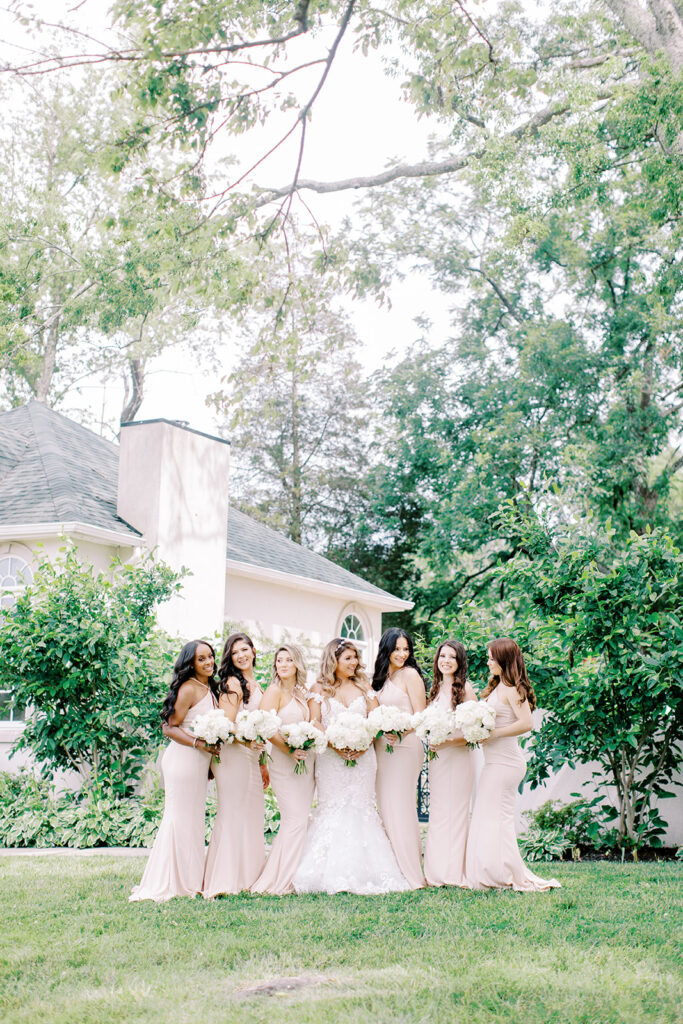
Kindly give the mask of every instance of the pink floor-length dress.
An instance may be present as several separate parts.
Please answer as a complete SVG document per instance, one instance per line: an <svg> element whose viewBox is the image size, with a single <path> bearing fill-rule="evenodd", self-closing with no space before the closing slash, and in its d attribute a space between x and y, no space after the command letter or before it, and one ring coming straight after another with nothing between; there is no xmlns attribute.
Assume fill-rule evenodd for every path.
<svg viewBox="0 0 683 1024"><path fill-rule="evenodd" d="M294 774L295 761L273 744L269 769L271 784L276 796L280 812L280 826L265 867L252 887L252 892L282 895L295 892L292 881L302 855L308 827L308 823L315 787L314 765L316 756L312 750L307 751L306 760L308 773ZM310 714L307 704L296 695L278 714L284 725L302 721L310 721Z"/></svg>
<svg viewBox="0 0 683 1024"><path fill-rule="evenodd" d="M177 896L194 896L201 891L204 868L206 795L211 755L205 751L171 741L162 756L161 768L165 792L164 810L161 824L139 885L134 888L130 897L131 901L149 900L165 901ZM196 717L216 706L212 693L208 693L189 710L180 726L187 731Z"/></svg>
<svg viewBox="0 0 683 1024"><path fill-rule="evenodd" d="M265 860L264 837L264 799L258 752L236 742L222 748L220 763L213 765L217 792L217 813L206 858L202 892L206 898L248 890L261 873ZM262 691L257 687L241 710L255 710L261 703Z"/></svg>
<svg viewBox="0 0 683 1024"><path fill-rule="evenodd" d="M424 759L424 749L421 741L414 732L409 732L400 743L393 744L393 753L386 752L386 740L382 736L375 744L377 763L376 788L376 799L378 810L401 872L412 889L422 888L425 883L421 862L421 841L417 810L417 783ZM388 677L381 690L374 694L380 704L396 706L412 714L412 707L409 697Z"/></svg>
<svg viewBox="0 0 683 1024"><path fill-rule="evenodd" d="M544 891L560 885L556 879L542 879L531 872L523 862L518 848L514 815L518 788L526 773L526 761L516 736L507 736L489 740L483 744L484 766L479 780L469 833L466 858L467 882L472 889L509 888L519 891ZM496 728L504 727L517 721L511 706L497 698L497 686L486 699L496 709Z"/></svg>
<svg viewBox="0 0 683 1024"><path fill-rule="evenodd" d="M449 745L439 747L437 758L429 762L429 821L425 847L424 870L428 884L434 886L454 885L463 887L467 885L465 863L469 824L471 796L475 777L475 764L472 752L465 746ZM451 709L451 685L443 682L435 703L447 710Z"/></svg>

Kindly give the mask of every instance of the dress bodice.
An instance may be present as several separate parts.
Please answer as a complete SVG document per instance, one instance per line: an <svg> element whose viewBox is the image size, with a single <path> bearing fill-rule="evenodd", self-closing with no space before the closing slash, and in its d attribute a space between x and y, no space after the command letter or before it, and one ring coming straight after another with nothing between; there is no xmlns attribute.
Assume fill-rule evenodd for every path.
<svg viewBox="0 0 683 1024"><path fill-rule="evenodd" d="M388 705L395 706L411 714L413 711L411 702L409 696L403 691L388 677L387 678L381 690L374 693L380 705Z"/></svg>
<svg viewBox="0 0 683 1024"><path fill-rule="evenodd" d="M196 718L217 706L215 699L210 689L199 701L188 710L181 724L184 729L189 728Z"/></svg>
<svg viewBox="0 0 683 1024"><path fill-rule="evenodd" d="M252 711L257 710L261 703L263 694L260 687L257 683L247 702L242 701L241 710Z"/></svg>
<svg viewBox="0 0 683 1024"><path fill-rule="evenodd" d="M295 694L289 702L277 712L282 724L291 724L302 721L310 721L310 712L306 703L299 697Z"/></svg>
<svg viewBox="0 0 683 1024"><path fill-rule="evenodd" d="M452 686L450 682L446 684L443 680L438 694L434 702L434 704L442 710L448 711L452 710Z"/></svg>
<svg viewBox="0 0 683 1024"><path fill-rule="evenodd" d="M519 744L517 736L493 737L483 744L485 763L498 763L510 765L526 763L526 759L523 751ZM512 724L517 720L514 712L508 703L502 701L498 695L498 688L505 684L499 683L496 688L483 700L494 708L496 713L495 727L500 728Z"/></svg>
<svg viewBox="0 0 683 1024"><path fill-rule="evenodd" d="M330 697L323 697L321 703L321 711L322 725L325 728L341 714L348 711L354 713L367 717L367 700L365 695L361 694L352 700L348 706L334 696Z"/></svg>

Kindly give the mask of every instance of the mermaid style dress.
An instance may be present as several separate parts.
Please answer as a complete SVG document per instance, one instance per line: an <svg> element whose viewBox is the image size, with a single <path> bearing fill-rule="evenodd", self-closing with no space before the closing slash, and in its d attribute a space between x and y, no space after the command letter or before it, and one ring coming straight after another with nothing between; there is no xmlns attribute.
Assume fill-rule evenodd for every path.
<svg viewBox="0 0 683 1024"><path fill-rule="evenodd" d="M220 763L214 765L218 808L207 854L202 891L205 898L248 890L261 873L265 860L264 835L264 799L258 752L240 743L234 742L221 748ZM261 689L257 688L242 709L251 711L259 707L262 696Z"/></svg>
<svg viewBox="0 0 683 1024"><path fill-rule="evenodd" d="M306 751L306 762L308 773L296 774L294 770L296 762L273 744L269 768L271 784L278 802L280 813L280 826L265 867L252 887L252 892L282 895L294 892L292 881L301 860L308 827L309 816L315 788L315 755L313 750ZM309 708L303 700L296 695L277 713L284 724L310 720Z"/></svg>
<svg viewBox="0 0 683 1024"><path fill-rule="evenodd" d="M449 744L439 749L437 758L429 762L429 822L425 846L424 870L427 883L433 886L453 885L467 887L465 864L470 812L470 805L475 773L475 762L473 754L466 746L456 746ZM434 703L446 710L451 710L451 686L443 684Z"/></svg>
<svg viewBox="0 0 683 1024"><path fill-rule="evenodd" d="M131 901L152 900L160 902L179 896L194 896L201 891L204 868L206 796L211 755L205 751L171 741L162 755L161 768L165 791L165 797L163 817L141 880L129 897ZM209 692L187 712L181 726L188 731L195 718L216 706L213 695Z"/></svg>
<svg viewBox="0 0 683 1024"><path fill-rule="evenodd" d="M487 740L483 745L485 764L478 782L477 794L471 821L466 854L466 871L468 884L472 889L509 888L519 891L544 891L561 885L556 879L542 879L531 872L522 861L517 842L514 815L518 787L526 773L526 762L516 735ZM504 727L516 721L514 711L497 697L497 687L486 698L496 709L496 727Z"/></svg>
<svg viewBox="0 0 683 1024"><path fill-rule="evenodd" d="M424 749L421 741L414 732L409 732L399 744L394 744L392 753L386 752L386 740L382 736L375 744L377 764L376 787L377 807L399 867L411 889L422 888L425 883L421 862L421 841L417 810L417 785L424 758ZM412 707L409 697L388 677L381 690L375 694L380 704L396 706L412 714Z"/></svg>
<svg viewBox="0 0 683 1024"><path fill-rule="evenodd" d="M371 895L395 891L405 891L411 888L401 872L374 805L376 765L375 751L372 746L359 759L355 767L347 767L341 757L329 748L316 757L316 776L318 804L310 823L301 861L294 877L293 884L296 892L349 892L362 895ZM315 695L321 704L322 723L325 729L341 712L349 711L367 715L366 697L360 694L348 707L334 697L323 698Z"/></svg>

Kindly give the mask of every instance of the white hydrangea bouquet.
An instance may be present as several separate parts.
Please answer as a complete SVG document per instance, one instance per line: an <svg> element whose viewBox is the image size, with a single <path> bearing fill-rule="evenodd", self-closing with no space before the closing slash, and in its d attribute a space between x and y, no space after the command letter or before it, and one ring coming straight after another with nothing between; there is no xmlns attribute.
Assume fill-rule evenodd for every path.
<svg viewBox="0 0 683 1024"><path fill-rule="evenodd" d="M346 749L356 751L364 751L368 749L375 737L375 731L367 718L354 712L346 711L341 713L327 726L326 735L328 744L340 751ZM345 766L351 767L356 766L357 760L344 758Z"/></svg>
<svg viewBox="0 0 683 1024"><path fill-rule="evenodd" d="M290 752L313 749L317 752L322 752L328 744L324 733L310 722L300 721L281 725L280 732ZM294 773L299 774L309 773L306 761L302 759L295 762Z"/></svg>
<svg viewBox="0 0 683 1024"><path fill-rule="evenodd" d="M481 741L487 738L495 726L496 709L485 702L469 700L458 705L455 712L455 721L470 749L475 749Z"/></svg>
<svg viewBox="0 0 683 1024"><path fill-rule="evenodd" d="M252 742L265 743L273 737L279 730L281 725L279 717L274 711L268 710L255 709L250 711L243 710L237 714L235 722L235 730L236 738L245 743ZM267 751L263 750L258 760L261 765L266 765L268 760Z"/></svg>
<svg viewBox="0 0 683 1024"><path fill-rule="evenodd" d="M440 707L435 704L430 704L423 711L416 713L413 717L413 724L417 735L427 746L427 757L428 761L438 758L438 752L431 748L442 744L452 738L454 733L457 729L454 712Z"/></svg>
<svg viewBox="0 0 683 1024"><path fill-rule="evenodd" d="M197 739L201 738L210 746L219 746L224 743L228 744L233 742L235 737L235 728L233 724L220 709L215 708L203 714L197 716L191 724L191 731ZM216 754L216 761L220 762L220 756Z"/></svg>
<svg viewBox="0 0 683 1024"><path fill-rule="evenodd" d="M412 729L412 715L404 710L393 705L381 705L369 712L367 720L373 728L377 739L384 734L389 733L397 734L400 743L404 734ZM387 741L385 750L389 753L393 753L393 746Z"/></svg>

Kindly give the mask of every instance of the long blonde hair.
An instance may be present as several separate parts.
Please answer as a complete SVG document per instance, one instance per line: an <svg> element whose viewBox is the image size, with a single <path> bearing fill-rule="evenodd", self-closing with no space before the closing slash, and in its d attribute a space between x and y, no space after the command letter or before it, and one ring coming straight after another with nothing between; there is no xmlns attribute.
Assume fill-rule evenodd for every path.
<svg viewBox="0 0 683 1024"><path fill-rule="evenodd" d="M307 682L307 671L302 651L298 646L291 644L282 644L277 649L274 655L272 671L272 682L282 686L282 681L277 673L276 666L277 655L282 651L287 652L291 657L296 669L296 676L294 688L305 700L308 691Z"/></svg>
<svg viewBox="0 0 683 1024"><path fill-rule="evenodd" d="M362 659L360 650L353 641L345 638L336 638L328 643L323 649L319 673L317 681L323 693L327 696L334 696L339 685L336 675L336 670L338 663L338 659L344 650L350 649L354 651L358 659L358 663L354 675L348 680L354 684L366 695L370 689L370 682L366 674Z"/></svg>

